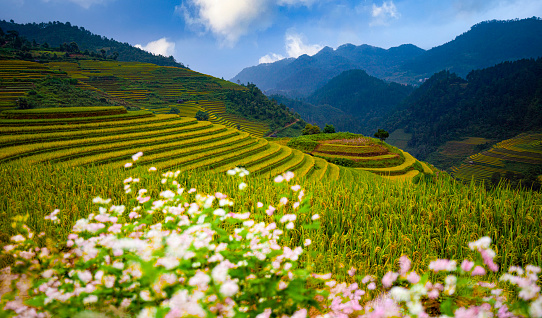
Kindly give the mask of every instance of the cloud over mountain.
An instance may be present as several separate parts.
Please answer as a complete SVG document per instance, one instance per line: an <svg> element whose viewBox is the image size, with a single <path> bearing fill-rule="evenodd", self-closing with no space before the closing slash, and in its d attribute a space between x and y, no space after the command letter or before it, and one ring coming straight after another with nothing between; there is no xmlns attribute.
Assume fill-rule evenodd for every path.
<svg viewBox="0 0 542 318"><path fill-rule="evenodd" d="M173 55L175 50L175 43L171 42L168 42L166 38L165 37L158 40L149 42L147 45L143 46L140 44L136 44L135 47L139 48L148 52L152 53L156 55L169 56Z"/></svg>

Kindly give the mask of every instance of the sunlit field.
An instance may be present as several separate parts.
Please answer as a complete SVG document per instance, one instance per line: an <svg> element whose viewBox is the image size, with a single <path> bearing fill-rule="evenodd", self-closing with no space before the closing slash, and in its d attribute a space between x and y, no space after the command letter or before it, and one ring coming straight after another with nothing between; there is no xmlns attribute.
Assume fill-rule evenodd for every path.
<svg viewBox="0 0 542 318"><path fill-rule="evenodd" d="M369 173L345 174L337 180L291 180L290 185L299 184L304 192L305 208L298 211L290 205L291 213L297 215L296 226L286 231L279 241L287 247L303 246L309 238L311 244L304 247L297 266L315 273L333 273L333 279L339 282L356 283L362 286L375 280L367 281L366 274L379 277L398 268L400 257L406 254L412 261L412 270L418 273L426 271L431 262L437 259L475 259L468 243L487 235L493 242L499 271L488 275L489 280L495 280L512 265L542 264L542 238L540 233L542 197L538 192L518 191L500 187L490 190L475 184L463 186L444 174L422 177L418 183L390 181ZM135 164L128 168L115 168L108 166L67 167L61 163L28 166L19 161L0 165L3 184L0 197L0 228L2 244L9 244L12 236L17 234L12 226L14 217L29 215L25 222L34 233L44 233L43 243L66 252L65 243L77 220L99 212L93 198L112 198L112 204L126 206L118 218L129 221L128 214L137 203L137 189L148 189L147 196L158 199L164 189L162 171L149 171L149 166ZM226 194L234 204L231 208L236 213L250 213L251 220L268 224L275 222L281 199L289 189L267 177L247 175L241 179L226 174L200 170L180 173L174 178L185 191L193 188L202 195ZM151 216L153 222L164 221L165 214L158 213ZM45 219L56 209L57 224ZM12 264L12 257L3 257L1 267ZM141 179L131 189L129 177ZM277 214L268 215L269 205L278 209ZM319 225L315 227L311 219L317 213ZM305 228L301 225L310 223L314 226ZM376 289L368 294L376 295Z"/></svg>

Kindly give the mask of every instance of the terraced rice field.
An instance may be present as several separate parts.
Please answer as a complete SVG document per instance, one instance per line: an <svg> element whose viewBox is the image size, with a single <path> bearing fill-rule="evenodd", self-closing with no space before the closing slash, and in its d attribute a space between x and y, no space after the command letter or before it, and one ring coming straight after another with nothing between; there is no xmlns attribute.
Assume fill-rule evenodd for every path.
<svg viewBox="0 0 542 318"><path fill-rule="evenodd" d="M420 173L433 174L432 170L425 164L419 162L407 152L402 151L403 157L398 154L394 148L389 148L371 138L363 137L349 136L348 138L330 139L325 139L317 140L316 146L309 146L310 142L306 147L315 147L310 153L315 156L331 162L360 167L347 172L348 173L363 172L369 172L383 176L390 180L411 180ZM340 161L346 159L355 164Z"/></svg>
<svg viewBox="0 0 542 318"><path fill-rule="evenodd" d="M532 166L542 165L542 133L530 133L528 134L522 134L516 137L500 142L487 151L470 156L467 162L457 167L452 167L452 173L455 178L465 182L473 180L476 182L488 181L495 172L499 173L504 176L507 172L518 172L518 171L507 169L505 164L508 162L522 164L527 167Z"/></svg>
<svg viewBox="0 0 542 318"><path fill-rule="evenodd" d="M111 99L158 114L170 113L172 108L178 109L181 116L194 117L198 110L209 112L212 123L222 124L228 127L237 128L254 136L259 137L263 136L269 129L265 123L254 122L228 113L220 96L228 90L246 88L226 81L185 69L173 67L163 67L147 63L106 61L81 60L77 62L53 62L42 64L33 62L5 60L0 62L0 110L16 108L16 101L33 87L33 81L41 79L48 75L62 77L69 77L78 80L77 86L82 89L97 91L108 95Z"/></svg>
<svg viewBox="0 0 542 318"><path fill-rule="evenodd" d="M33 165L48 162L61 162L67 167L102 165L122 168L136 152L143 152L144 156L139 159L138 164L152 166L162 170L178 169L182 171L200 169L222 172L237 166L244 166L254 174L273 177L286 171L293 171L298 178L308 177L320 180L324 178L339 179L340 173L351 174L350 169L341 170L335 165L293 149L273 143L261 138L257 138L246 132L233 129L221 124L168 114L155 115L146 111L128 112L112 115L93 108L96 116L62 118L63 113L55 109L44 109L15 112L29 119L5 118L0 121L0 162L18 161L21 163ZM69 108L72 113L84 114L92 108ZM59 114L59 118L38 118L42 115ZM119 120L123 116L129 115L129 119Z"/></svg>
<svg viewBox="0 0 542 318"><path fill-rule="evenodd" d="M19 60L0 60L0 111L15 108L17 99L22 96L33 87L33 80L41 79L49 75L51 76L64 77L66 76L63 74L58 74L46 66L39 63Z"/></svg>

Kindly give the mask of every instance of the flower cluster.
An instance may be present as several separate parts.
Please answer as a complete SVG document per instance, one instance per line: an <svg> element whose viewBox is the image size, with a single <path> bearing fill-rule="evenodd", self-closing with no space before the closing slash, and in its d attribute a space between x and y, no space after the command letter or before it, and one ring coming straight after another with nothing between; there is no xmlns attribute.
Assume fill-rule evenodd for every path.
<svg viewBox="0 0 542 318"><path fill-rule="evenodd" d="M176 180L180 172L163 174L162 189L158 192L140 188L139 179L130 177L123 182L125 192L132 197L131 206L113 205L110 199L94 198L97 211L76 222L64 245L59 248L38 246L38 238L26 224L27 217L16 217L13 224L18 232L2 250L15 259L13 264L0 273L9 291L2 296L0 305L8 316L27 317L71 317L88 309L109 314L173 318L186 316L205 317L285 317L306 318L313 307L322 317L429 317L424 306L427 301L439 302L441 317L542 317L542 296L536 282L541 268L530 265L524 269L512 266L499 283L518 287L517 297L506 298L495 283L475 282L488 271L497 271L490 238L484 237L468 246L479 255L475 260L464 259L460 265L454 260L439 259L429 263L428 273L416 273L406 255L399 258L399 271L389 271L381 278L372 275L358 276L354 267L347 271L358 283L337 282L331 273L311 273L300 261L304 251L302 247L287 246L284 238L300 225L301 215L309 210L304 190L298 185L288 185L294 176L290 171L273 179L276 185L287 191L277 202L257 202L252 211L236 209L235 202L224 193L204 194L193 188L186 190ZM313 223L302 225L306 230L318 226L319 214L313 214L305 218ZM228 170L228 175L245 178L250 174L244 168ZM472 300L470 308L456 302L458 294ZM45 218L57 223L61 211L55 210ZM311 239L300 239L305 247L312 245ZM243 181L239 188L242 192L248 185ZM159 193L158 198L151 198L151 193ZM271 222L255 221L264 217ZM142 155L135 154L133 162Z"/></svg>

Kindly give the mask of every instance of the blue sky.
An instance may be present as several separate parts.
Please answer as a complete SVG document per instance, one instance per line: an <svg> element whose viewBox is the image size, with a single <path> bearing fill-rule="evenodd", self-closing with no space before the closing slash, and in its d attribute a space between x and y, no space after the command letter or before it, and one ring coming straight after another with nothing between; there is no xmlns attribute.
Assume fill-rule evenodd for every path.
<svg viewBox="0 0 542 318"><path fill-rule="evenodd" d="M171 55L194 70L229 80L245 67L288 57L296 57L302 54L312 55L325 46L336 48L344 43L366 44L387 48L408 43L427 49L447 42L469 29L472 25L485 20L523 18L542 15L542 1L538 0L272 0L179 0L175 1L157 0L0 0L0 19L13 20L18 23L60 21L84 27L94 33L142 47L151 52Z"/></svg>

